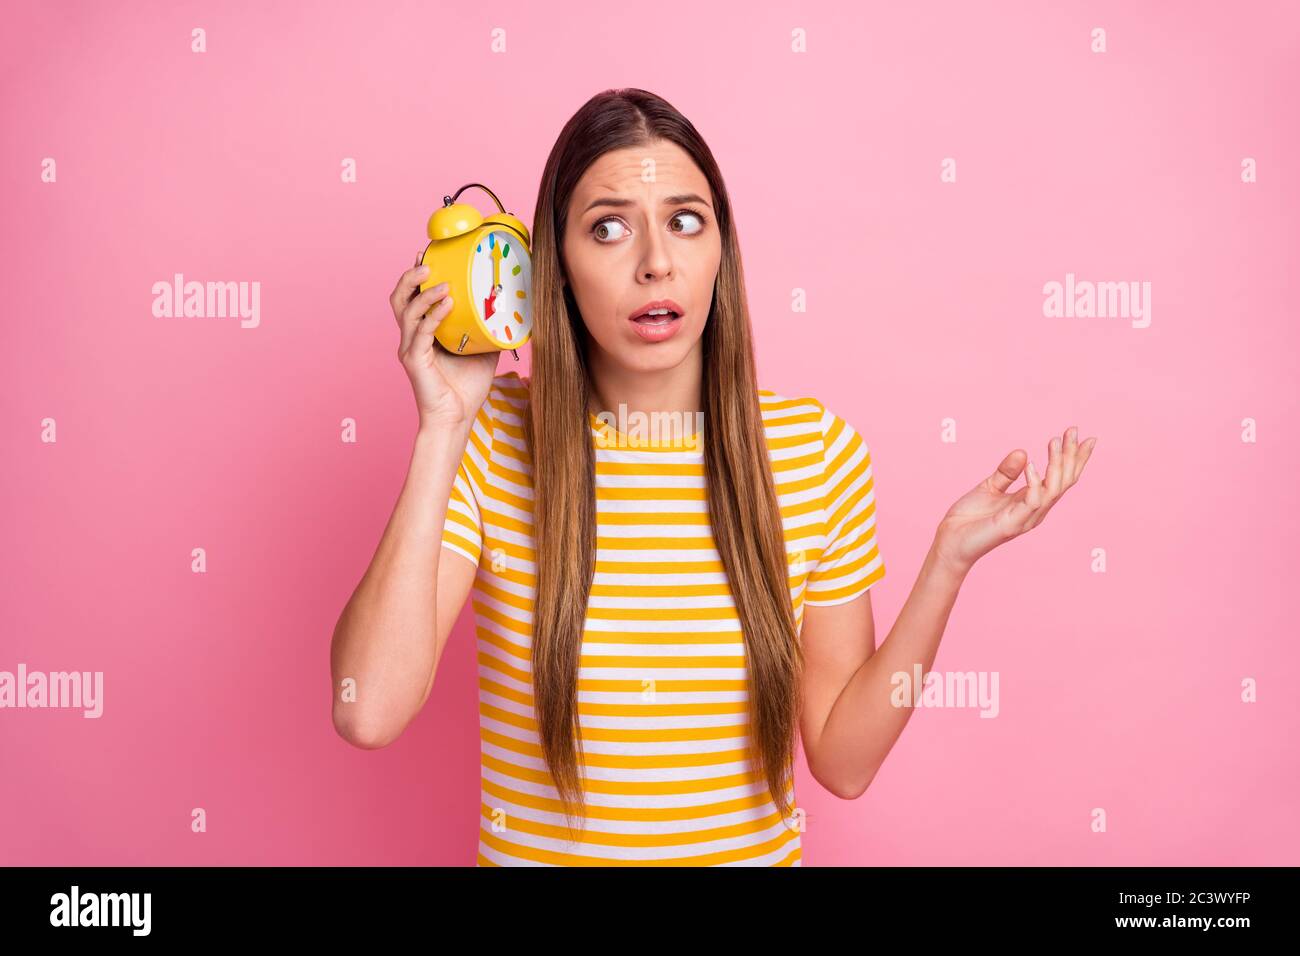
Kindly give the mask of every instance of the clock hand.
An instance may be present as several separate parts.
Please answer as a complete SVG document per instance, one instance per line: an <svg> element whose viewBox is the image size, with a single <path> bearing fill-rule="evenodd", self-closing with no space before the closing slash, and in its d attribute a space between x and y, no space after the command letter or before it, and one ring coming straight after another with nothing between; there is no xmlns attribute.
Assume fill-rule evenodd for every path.
<svg viewBox="0 0 1300 956"><path fill-rule="evenodd" d="M493 283L490 296L485 301L484 316L485 320L493 315L495 311L495 302L497 294L501 291L502 287L500 283L500 261L501 257L500 244L494 238L490 251L493 269Z"/></svg>

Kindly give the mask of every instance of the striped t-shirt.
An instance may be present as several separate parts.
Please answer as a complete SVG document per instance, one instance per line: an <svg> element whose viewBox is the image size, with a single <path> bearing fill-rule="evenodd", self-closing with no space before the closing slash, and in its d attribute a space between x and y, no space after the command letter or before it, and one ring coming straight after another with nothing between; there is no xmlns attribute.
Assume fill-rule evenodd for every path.
<svg viewBox="0 0 1300 956"><path fill-rule="evenodd" d="M800 812L783 821L748 755L746 665L741 626L709 528L702 447L684 451L668 442L629 448L613 425L590 415L596 462L597 552L578 675L578 700L585 768L586 831L570 843L561 803L546 768L534 715L530 668L534 579L531 468L522 419L530 381L512 372L495 377L488 398L476 416L450 499L441 544L479 566L471 598L476 621L482 793L477 865L801 865ZM867 445L852 427L813 398L787 398L760 388L759 398L785 532L791 600L801 630L804 605L837 605L860 595L886 574L877 543L871 459Z"/></svg>

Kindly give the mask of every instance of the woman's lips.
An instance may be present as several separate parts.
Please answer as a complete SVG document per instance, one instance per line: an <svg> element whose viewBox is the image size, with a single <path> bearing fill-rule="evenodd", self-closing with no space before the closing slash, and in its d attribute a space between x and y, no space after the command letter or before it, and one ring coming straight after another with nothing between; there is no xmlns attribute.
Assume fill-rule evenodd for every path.
<svg viewBox="0 0 1300 956"><path fill-rule="evenodd" d="M634 327L638 335L644 340L650 342L660 342L672 337L679 330L682 320L681 316L649 316L641 318L628 320Z"/></svg>

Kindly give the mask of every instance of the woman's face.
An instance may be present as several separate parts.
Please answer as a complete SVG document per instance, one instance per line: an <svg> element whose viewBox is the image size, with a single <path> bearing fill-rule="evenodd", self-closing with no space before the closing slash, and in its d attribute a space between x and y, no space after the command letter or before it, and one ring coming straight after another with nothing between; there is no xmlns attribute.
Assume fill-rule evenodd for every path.
<svg viewBox="0 0 1300 956"><path fill-rule="evenodd" d="M567 279L594 346L621 367L644 372L675 367L698 345L711 308L722 246L707 180L688 154L675 143L658 139L650 144L611 151L600 156L583 174L570 200L562 248ZM670 300L680 315L659 326L634 321L632 317L656 300Z"/></svg>

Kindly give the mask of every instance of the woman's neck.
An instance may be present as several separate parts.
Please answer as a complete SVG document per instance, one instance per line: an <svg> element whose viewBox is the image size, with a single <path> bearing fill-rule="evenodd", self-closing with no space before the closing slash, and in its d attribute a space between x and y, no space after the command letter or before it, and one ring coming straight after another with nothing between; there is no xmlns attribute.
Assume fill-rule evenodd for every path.
<svg viewBox="0 0 1300 956"><path fill-rule="evenodd" d="M639 413L650 415L660 413L691 416L691 421L703 409L702 366L699 349L694 349L681 364L670 368L641 371L616 366L589 355L588 362L591 377L589 411L596 416L606 413L619 417L621 405L624 414Z"/></svg>

